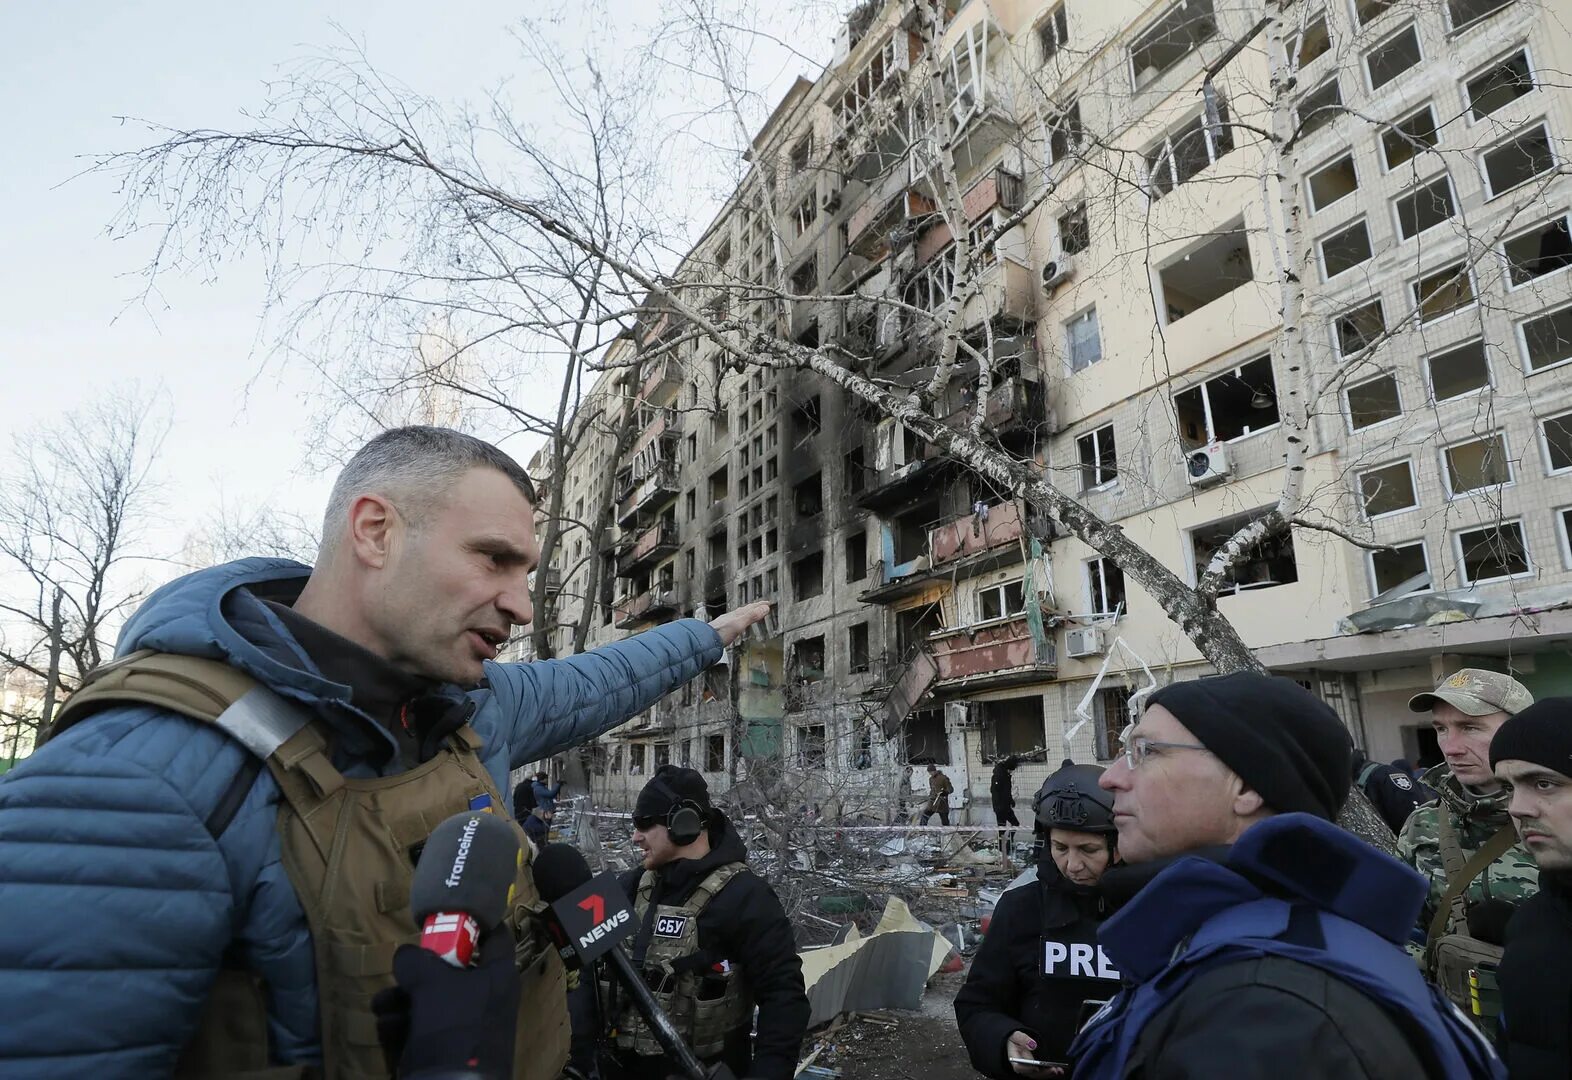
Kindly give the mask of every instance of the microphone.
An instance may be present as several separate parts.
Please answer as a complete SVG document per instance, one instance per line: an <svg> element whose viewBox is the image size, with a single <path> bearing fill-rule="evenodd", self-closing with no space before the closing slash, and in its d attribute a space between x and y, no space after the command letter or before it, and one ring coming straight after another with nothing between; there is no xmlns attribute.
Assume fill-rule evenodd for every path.
<svg viewBox="0 0 1572 1080"><path fill-rule="evenodd" d="M666 1055L689 1080L732 1080L732 1074L723 1062L709 1069L694 1054L656 1000L626 952L616 944L635 932L630 906L613 874L607 873L594 877L582 854L568 844L548 844L534 860L533 873L538 892L548 904L561 936L584 962L603 957L664 1050Z"/></svg>
<svg viewBox="0 0 1572 1080"><path fill-rule="evenodd" d="M522 852L516 831L500 817L483 810L460 812L439 824L425 843L413 875L410 900L413 917L421 927L420 946L457 967L469 967L476 961L476 947L482 934L501 924L511 903Z"/></svg>

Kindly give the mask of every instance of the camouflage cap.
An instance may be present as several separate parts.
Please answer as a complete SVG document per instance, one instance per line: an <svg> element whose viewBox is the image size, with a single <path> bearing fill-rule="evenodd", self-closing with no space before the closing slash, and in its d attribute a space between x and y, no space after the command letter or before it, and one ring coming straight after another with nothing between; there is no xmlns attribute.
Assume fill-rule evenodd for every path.
<svg viewBox="0 0 1572 1080"><path fill-rule="evenodd" d="M1521 683L1505 674L1476 668L1462 668L1442 681L1434 690L1416 695L1409 702L1410 711L1422 713L1431 711L1437 701L1447 702L1468 716L1481 716L1499 712L1514 715L1533 704L1533 697Z"/></svg>

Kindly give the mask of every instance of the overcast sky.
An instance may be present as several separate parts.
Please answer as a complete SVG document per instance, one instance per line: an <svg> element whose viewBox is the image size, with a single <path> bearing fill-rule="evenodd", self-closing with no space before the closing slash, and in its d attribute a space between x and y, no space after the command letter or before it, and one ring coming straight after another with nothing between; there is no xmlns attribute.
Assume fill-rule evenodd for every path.
<svg viewBox="0 0 1572 1080"><path fill-rule="evenodd" d="M521 79L517 44L505 32L522 8L493 0L434 6L427 0L277 0L253 5L174 0L129 4L121 0L77 0L65 5L6 3L0 11L0 105L7 122L4 163L0 171L0 353L7 408L0 412L0 450L8 450L17 431L63 412L99 392L134 381L162 387L171 424L159 470L169 486L159 540L170 551L222 501L236 507L268 503L315 516L331 479L303 469L310 386L303 370L266 366L268 342L257 340L264 287L256 267L232 266L214 283L165 277L160 298L150 305L131 304L148 247L140 241L110 241L103 231L120 204L110 179L97 174L69 180L93 153L134 148L149 141L142 129L119 122L116 116L142 117L175 126L224 127L264 100L264 83L283 64L350 35L363 40L374 65L424 94L448 102L479 100L502 79ZM773 82L797 73L802 65L777 63L766 78Z"/></svg>

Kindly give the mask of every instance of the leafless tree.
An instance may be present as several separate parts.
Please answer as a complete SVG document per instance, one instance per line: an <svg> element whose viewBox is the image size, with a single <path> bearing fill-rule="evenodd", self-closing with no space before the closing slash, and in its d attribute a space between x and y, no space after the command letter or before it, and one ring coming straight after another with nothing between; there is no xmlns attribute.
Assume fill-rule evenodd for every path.
<svg viewBox="0 0 1572 1080"><path fill-rule="evenodd" d="M158 486L151 475L166 428L153 395L133 389L118 391L19 438L0 496L0 563L17 583L0 602L7 633L0 647L0 665L36 682L38 701L34 732L48 727L57 705L109 653L108 635L142 597L142 582L134 564L147 556L142 533L157 505ZM12 724L26 724L26 718L12 718Z"/></svg>

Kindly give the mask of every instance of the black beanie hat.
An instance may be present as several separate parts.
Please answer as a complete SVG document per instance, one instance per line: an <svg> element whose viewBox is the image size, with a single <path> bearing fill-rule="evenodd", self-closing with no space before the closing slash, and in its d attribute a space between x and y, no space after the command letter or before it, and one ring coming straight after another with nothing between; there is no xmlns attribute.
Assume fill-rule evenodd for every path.
<svg viewBox="0 0 1572 1080"><path fill-rule="evenodd" d="M692 801L705 811L712 809L707 784L701 774L693 769L667 764L659 767L640 792L635 802L634 816L640 818L658 818L664 820L679 801Z"/></svg>
<svg viewBox="0 0 1572 1080"><path fill-rule="evenodd" d="M1351 742L1336 712L1290 679L1243 672L1174 683L1151 694L1146 706L1162 705L1263 799L1268 808L1279 813L1304 812L1334 820L1351 787Z"/></svg>
<svg viewBox="0 0 1572 1080"><path fill-rule="evenodd" d="M1489 757L1492 768L1501 760L1523 760L1572 778L1572 697L1552 697L1540 700L1504 721L1492 738Z"/></svg>

